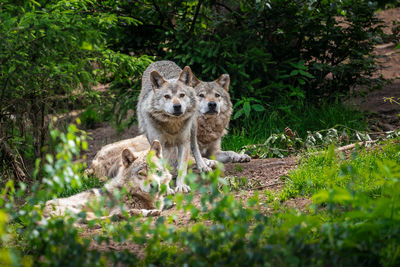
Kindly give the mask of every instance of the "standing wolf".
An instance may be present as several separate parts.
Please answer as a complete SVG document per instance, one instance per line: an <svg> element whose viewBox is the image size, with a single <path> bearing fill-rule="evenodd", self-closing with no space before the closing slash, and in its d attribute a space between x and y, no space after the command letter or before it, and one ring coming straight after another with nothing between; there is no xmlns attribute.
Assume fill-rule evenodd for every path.
<svg viewBox="0 0 400 267"><path fill-rule="evenodd" d="M226 134L232 111L232 104L230 98L229 92L230 78L228 74L222 74L217 80L210 82L201 81L194 76L193 77L193 86L195 89L199 104L199 112L197 116L197 122L198 126L197 131L197 136L199 148L203 157L210 158L211 156L215 156L217 160L224 163L229 162L248 162L251 158L245 154L239 154L233 151L221 151L221 138Z"/></svg>
<svg viewBox="0 0 400 267"><path fill-rule="evenodd" d="M197 102L194 89L191 87L193 75L191 71L190 67L186 66L183 70L173 62L169 61L159 61L151 64L145 71L142 78L142 88L140 93L137 107L137 111L140 130L145 134L150 144L156 139L160 140L164 152L163 156L169 160L176 159L173 155L177 153L177 162L171 162L171 165L175 166L178 171L178 176L176 182L175 192L189 192L191 188L184 183L184 178L187 172L187 166L191 149L199 171L210 171L211 169L205 163L202 158L198 147L196 135L196 124L195 115L197 111Z"/></svg>

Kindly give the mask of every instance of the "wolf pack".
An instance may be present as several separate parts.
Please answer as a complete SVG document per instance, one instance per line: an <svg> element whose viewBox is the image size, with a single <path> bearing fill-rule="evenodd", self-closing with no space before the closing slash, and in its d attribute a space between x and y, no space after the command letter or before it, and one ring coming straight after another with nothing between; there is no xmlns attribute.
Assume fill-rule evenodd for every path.
<svg viewBox="0 0 400 267"><path fill-rule="evenodd" d="M190 162L194 162L193 167L196 172L208 172L217 167L219 163L238 162L249 162L251 158L247 155L221 149L221 139L226 134L232 111L232 105L229 92L230 78L228 74L222 74L216 81L207 82L199 80L192 72L188 65L182 69L172 61L156 61L148 66L142 77L142 86L137 105L137 116L141 135L104 146L97 153L86 172L107 181L102 188L94 188L66 198L60 198L47 201L44 208L43 215L47 217L86 212L86 219L91 220L97 218L94 212L93 203L103 203L108 217L116 216L118 219L128 215L159 216L164 207L164 194L187 193L192 189L184 182ZM122 199L117 199L115 193L125 189L126 193ZM170 186L175 176L175 186Z"/></svg>

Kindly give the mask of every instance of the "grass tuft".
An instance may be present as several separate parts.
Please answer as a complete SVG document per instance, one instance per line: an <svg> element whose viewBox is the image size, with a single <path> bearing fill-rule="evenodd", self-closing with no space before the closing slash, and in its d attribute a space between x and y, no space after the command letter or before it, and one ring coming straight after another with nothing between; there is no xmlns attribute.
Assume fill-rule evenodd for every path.
<svg viewBox="0 0 400 267"><path fill-rule="evenodd" d="M238 151L244 146L254 144L263 143L271 134L282 133L287 126L298 133L299 137L304 138L307 136L307 131L316 131L333 127L338 124L360 131L366 131L368 126L366 119L366 114L362 112L345 106L339 102L334 104L310 105L306 105L302 107L295 108L289 112L279 112L277 109L271 112L256 113L246 120L232 121L231 126L229 130L229 134L224 137L222 141L222 148L225 150L231 150Z"/></svg>
<svg viewBox="0 0 400 267"><path fill-rule="evenodd" d="M319 154L315 154L302 158L300 165L297 169L291 172L286 180L286 185L284 189L280 194L280 200L285 200L289 198L300 196L310 196L323 189L339 187L348 189L355 192L364 192L373 197L380 194L381 185L389 178L379 174L383 161L387 164L400 164L400 143L396 140L386 141L383 145L370 151L364 149L353 153L350 160L346 160L344 156L338 158L332 145L326 152Z"/></svg>

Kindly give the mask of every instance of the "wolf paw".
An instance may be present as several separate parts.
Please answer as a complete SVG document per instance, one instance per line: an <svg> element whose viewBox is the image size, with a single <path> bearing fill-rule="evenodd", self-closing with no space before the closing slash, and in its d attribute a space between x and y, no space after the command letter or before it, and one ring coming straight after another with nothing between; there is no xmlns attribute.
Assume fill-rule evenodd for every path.
<svg viewBox="0 0 400 267"><path fill-rule="evenodd" d="M175 192L181 192L186 193L191 191L190 187L188 185L184 184L179 184L181 185L177 185L175 189Z"/></svg>
<svg viewBox="0 0 400 267"><path fill-rule="evenodd" d="M238 154L236 153L230 157L232 163L245 162L249 162L251 159L251 157L246 154Z"/></svg>
<svg viewBox="0 0 400 267"><path fill-rule="evenodd" d="M197 168L199 172L203 172L206 173L212 171L212 168L206 165L207 163L203 166L198 167L200 166L197 167Z"/></svg>
<svg viewBox="0 0 400 267"><path fill-rule="evenodd" d="M212 169L216 169L218 165L219 162L215 160L208 159L204 159L204 161L208 167L210 167Z"/></svg>
<svg viewBox="0 0 400 267"><path fill-rule="evenodd" d="M156 209L149 210L143 209L141 211L144 217L155 216L159 216L161 213L161 211Z"/></svg>
<svg viewBox="0 0 400 267"><path fill-rule="evenodd" d="M174 195L175 193L175 191L171 188L168 186L166 192L167 195Z"/></svg>

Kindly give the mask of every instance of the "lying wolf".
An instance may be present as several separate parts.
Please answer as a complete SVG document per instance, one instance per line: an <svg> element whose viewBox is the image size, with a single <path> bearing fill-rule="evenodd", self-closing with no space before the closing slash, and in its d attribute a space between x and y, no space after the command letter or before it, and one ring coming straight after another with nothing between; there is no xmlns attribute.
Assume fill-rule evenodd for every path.
<svg viewBox="0 0 400 267"><path fill-rule="evenodd" d="M116 158L124 149L129 148L134 151L141 151L151 149L147 139L144 134L139 136L132 138L119 141L105 146L100 149L95 156L86 172L89 174L93 174L103 180L107 180L115 175L117 169L115 165ZM217 161L204 158L206 165L213 169L217 168L218 163ZM177 151L174 153L169 153L169 155L176 164L177 155ZM174 194L174 190L167 185L167 194ZM190 157L189 161L194 162L194 158ZM173 168L177 168L174 164ZM195 171L199 171L198 170L194 168Z"/></svg>
<svg viewBox="0 0 400 267"><path fill-rule="evenodd" d="M172 166L176 166L178 174L175 191L180 192L190 192L190 187L183 182L187 172L187 167L191 149L195 159L198 170L207 172L212 169L205 164L202 158L198 147L196 135L195 115L197 111L197 101L194 90L191 86L193 76L190 67L186 66L183 70L173 62L169 61L159 61L151 64L145 71L142 78L142 88L138 99L137 112L140 130L144 133L150 143L156 139L160 140L164 150L164 158L167 158ZM177 153L177 157L173 156Z"/></svg>
<svg viewBox="0 0 400 267"><path fill-rule="evenodd" d="M215 156L216 160L224 163L231 162L248 162L251 158L245 154L239 154L233 151L221 151L221 138L226 134L232 112L232 104L230 98L229 92L230 78L228 74L222 74L217 80L210 82L201 81L194 76L193 77L192 85L195 89L199 104L199 111L197 115L197 139L200 151L202 156L208 158Z"/></svg>
<svg viewBox="0 0 400 267"><path fill-rule="evenodd" d="M90 203L98 202L104 197L108 208L110 205L108 218L112 216L122 217L122 212L114 198L114 192L126 187L127 193L123 199L123 210L125 210L131 215L155 216L160 214L163 207L163 197L160 193L160 188L162 184L168 185L172 177L168 170L163 166L162 157L162 148L160 142L156 140L152 143L150 150L139 152L134 152L129 148L125 148L119 156L119 160L116 160L113 167L116 171L116 176L104 185L103 189L96 188L85 191L69 197L51 200L46 202L43 213L44 217L64 215L68 212L73 214L77 214L83 211L87 211L87 219L90 220L96 218L94 213L90 206ZM149 152L151 157L150 161L155 165L156 169L154 173L149 168L147 160ZM159 208L155 208L158 201L160 205ZM152 196L151 191L155 192Z"/></svg>

